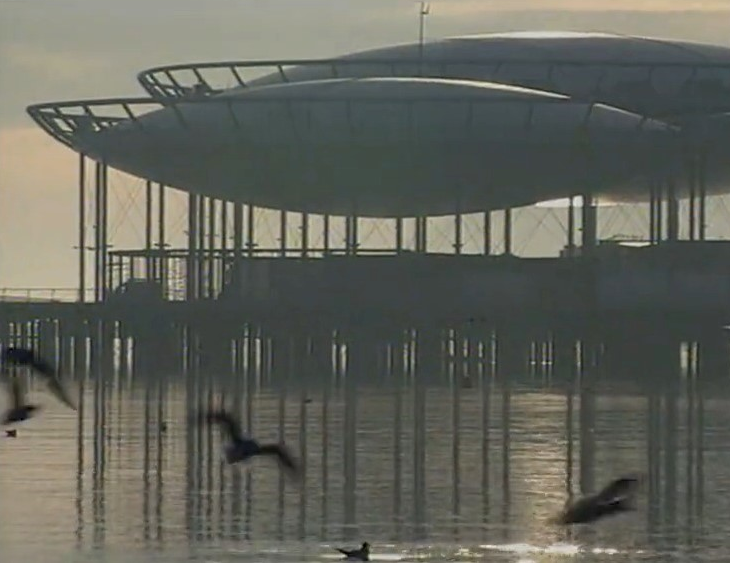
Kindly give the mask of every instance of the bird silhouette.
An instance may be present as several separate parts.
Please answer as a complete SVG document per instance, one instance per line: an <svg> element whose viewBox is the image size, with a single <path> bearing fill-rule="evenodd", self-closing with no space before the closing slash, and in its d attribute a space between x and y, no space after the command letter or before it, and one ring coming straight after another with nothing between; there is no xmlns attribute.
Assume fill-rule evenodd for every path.
<svg viewBox="0 0 730 563"><path fill-rule="evenodd" d="M622 477L612 481L598 493L582 497L575 501L568 500L564 509L553 521L558 524L569 525L594 522L605 517L636 510L635 499L641 480L639 476L632 475Z"/></svg>
<svg viewBox="0 0 730 563"><path fill-rule="evenodd" d="M59 380L57 370L47 361L37 356L33 350L19 347L8 347L3 350L2 359L4 364L26 366L31 368L45 379L48 389L52 393L63 403L73 410L77 410L68 393Z"/></svg>
<svg viewBox="0 0 730 563"><path fill-rule="evenodd" d="M245 437L242 432L239 420L224 410L205 412L199 416L199 421L211 424L218 424L226 435L229 441L224 446L224 453L227 463L232 464L245 461L256 456L272 456L276 458L280 466L294 478L299 478L301 474L301 466L283 443L261 443L254 439Z"/></svg>
<svg viewBox="0 0 730 563"><path fill-rule="evenodd" d="M359 561L369 561L370 549L370 545L368 542L364 542L359 549L351 550L344 549L340 548L334 548L345 556L342 560Z"/></svg>
<svg viewBox="0 0 730 563"><path fill-rule="evenodd" d="M40 409L39 405L26 404L25 399L25 388L20 378L16 376L11 378L9 383L10 387L10 396L11 404L9 409L3 414L2 421L2 425L8 425L23 421L32 417L34 412ZM10 437L15 437L15 435L8 432L5 433Z"/></svg>

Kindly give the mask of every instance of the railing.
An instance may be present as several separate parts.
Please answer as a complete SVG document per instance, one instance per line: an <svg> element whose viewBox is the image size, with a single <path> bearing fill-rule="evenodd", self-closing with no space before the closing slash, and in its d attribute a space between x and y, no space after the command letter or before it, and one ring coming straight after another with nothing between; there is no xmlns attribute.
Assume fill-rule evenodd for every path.
<svg viewBox="0 0 730 563"><path fill-rule="evenodd" d="M422 135L418 132L420 115L427 119L433 114L433 108L418 104L433 102L463 104L462 117L453 119L458 127L462 118L467 132L484 130L484 118L478 115L479 108L501 103L515 103L513 92L506 90L482 99L456 94L437 96L427 92L418 95L352 96L336 101L314 95L301 95L283 99L263 97L250 98L203 98L185 101L183 105L167 105L181 132L196 132L196 124L201 118L187 110L191 104L222 105L230 118L231 133L242 129L237 108L258 105L279 107L289 115L293 134L297 134L316 124L315 113L317 105L339 103L351 131L357 131L369 117L358 114L359 110L377 108L384 103L390 103L403 110L398 113L405 127L402 134ZM169 142L171 131L166 128L158 131L145 125L140 108L159 109L165 106L160 101L149 98L118 98L44 103L32 105L27 108L29 115L50 135L74 150L86 150L79 141L86 132L98 132L112 128L121 123L133 124L141 134L151 136L160 135ZM567 97L559 95L538 95L519 100L522 111L522 134L532 135L537 119L535 109L546 105L566 103ZM576 134L585 133L589 130L594 109L602 104L598 102L585 102L585 112L581 119L582 126L576 130ZM636 130L640 132L650 118L641 114L636 122ZM99 108L112 108L118 115L98 114ZM310 104L301 111L293 112L299 102Z"/></svg>
<svg viewBox="0 0 730 563"><path fill-rule="evenodd" d="M79 298L79 290L76 288L0 288L0 302L78 302ZM87 302L93 301L94 297L94 293L93 289L85 290L85 297Z"/></svg>
<svg viewBox="0 0 730 563"><path fill-rule="evenodd" d="M152 109L160 109L163 105L158 101L150 98L131 97L133 98L121 98L86 100L81 100L35 104L28 107L27 112L36 123L50 135L67 146L74 148L74 136L90 132L98 132L112 127L122 122L131 121L137 123L138 116ZM115 111L118 115L98 114L99 107ZM145 107L147 111L139 111Z"/></svg>
<svg viewBox="0 0 730 563"><path fill-rule="evenodd" d="M611 59L594 60L501 58L472 60L456 59L431 60L382 58L364 59L307 59L200 62L161 66L142 71L137 76L139 83L149 95L167 105L217 94L234 87L247 88L256 80L266 77L266 84L286 83L299 78L293 72L294 68L319 68L316 79L375 76L428 77L487 80L564 93L585 101L602 101L623 107L619 102L628 96L634 99L638 96L670 105L679 99L685 105L696 105L696 112L720 111L730 107L730 63L649 61L645 62ZM594 69L586 87L575 88L576 69L583 69L582 80L586 79L586 69ZM663 113L658 107L655 117Z"/></svg>

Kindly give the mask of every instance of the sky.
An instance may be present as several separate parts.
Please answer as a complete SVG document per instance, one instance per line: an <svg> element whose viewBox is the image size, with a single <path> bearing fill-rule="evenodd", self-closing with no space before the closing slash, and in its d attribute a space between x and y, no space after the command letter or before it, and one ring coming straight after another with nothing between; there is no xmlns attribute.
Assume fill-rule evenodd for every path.
<svg viewBox="0 0 730 563"><path fill-rule="evenodd" d="M0 221L0 289L24 287L71 288L76 286L77 191L75 154L41 131L25 113L25 106L35 102L142 94L135 73L146 68L176 62L337 56L355 50L414 41L418 31L417 3L407 0L209 0L0 0ZM601 31L695 40L730 46L727 23L730 0L686 1L676 0L434 0L425 28L428 38L465 34L537 29ZM120 175L112 180L113 243L120 248L140 244L139 181ZM529 233L540 219L533 216L525 227ZM169 205L183 200L175 195ZM132 218L122 221L125 212Z"/></svg>

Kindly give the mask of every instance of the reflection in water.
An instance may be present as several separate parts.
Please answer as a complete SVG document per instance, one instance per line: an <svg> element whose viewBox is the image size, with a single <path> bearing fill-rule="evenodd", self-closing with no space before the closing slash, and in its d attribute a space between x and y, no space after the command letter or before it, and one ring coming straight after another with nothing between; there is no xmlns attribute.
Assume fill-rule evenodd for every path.
<svg viewBox="0 0 730 563"><path fill-rule="evenodd" d="M404 331L384 339L357 333L323 334L270 337L252 328L252 338L236 343L232 365L215 365L193 349L187 354L185 371L155 370L122 362L93 361L76 369L79 410L75 413L44 396L44 415L20 427L17 439L0 442L0 483L3 515L0 525L0 543L11 559L90 560L141 561L186 555L191 560L289 560L332 558L329 544L371 542L375 558L480 559L512 561L573 560L662 560L670 555L683 560L728 560L730 552L721 549L730 521L722 500L729 494L726 385L692 342L675 354L656 354L650 363L630 351L587 340L550 348L542 343L531 345L531 361L478 329L453 333L448 341L435 331ZM212 426L187 423L199 410L222 405L241 416L245 430L261 440L285 440L305 461L306 477L302 488L291 482L267 459L232 468L222 462L219 432ZM546 523L570 495L592 492L618 474L642 470L649 478L638 512L588 528L558 529Z"/></svg>

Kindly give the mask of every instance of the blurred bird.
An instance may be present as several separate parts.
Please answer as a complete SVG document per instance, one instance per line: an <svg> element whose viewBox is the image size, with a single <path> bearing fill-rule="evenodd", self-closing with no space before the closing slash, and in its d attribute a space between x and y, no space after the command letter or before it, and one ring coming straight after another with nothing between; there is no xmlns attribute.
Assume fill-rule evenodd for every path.
<svg viewBox="0 0 730 563"><path fill-rule="evenodd" d="M245 437L242 432L240 422L224 410L208 412L199 416L199 421L220 425L230 441L224 445L224 452L227 463L233 464L247 460L255 456L275 456L281 466L294 478L299 478L301 471L299 464L284 445L280 443L269 443L263 444L251 438Z"/></svg>
<svg viewBox="0 0 730 563"><path fill-rule="evenodd" d="M597 493L580 498L574 502L568 499L565 508L553 521L558 524L568 525L594 522L605 517L636 510L635 499L641 479L637 476L624 476L613 481Z"/></svg>
<svg viewBox="0 0 730 563"><path fill-rule="evenodd" d="M25 391L24 386L19 377L12 377L9 383L10 387L10 394L11 406L4 414L2 418L2 425L7 425L26 420L32 417L34 412L40 409L39 405L25 404ZM5 433L10 437L16 437L9 432Z"/></svg>
<svg viewBox="0 0 730 563"><path fill-rule="evenodd" d="M345 556L342 560L357 561L369 561L370 549L370 545L368 542L364 542L359 549L352 550L348 550L340 548L334 548Z"/></svg>
<svg viewBox="0 0 730 563"><path fill-rule="evenodd" d="M62 402L74 411L76 408L68 393L61 383L58 378L57 370L49 363L43 359L38 357L32 350L18 347L8 347L3 350L2 357L3 364L29 366L44 378L49 390Z"/></svg>

